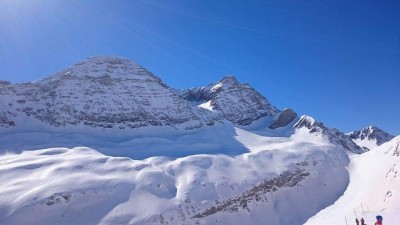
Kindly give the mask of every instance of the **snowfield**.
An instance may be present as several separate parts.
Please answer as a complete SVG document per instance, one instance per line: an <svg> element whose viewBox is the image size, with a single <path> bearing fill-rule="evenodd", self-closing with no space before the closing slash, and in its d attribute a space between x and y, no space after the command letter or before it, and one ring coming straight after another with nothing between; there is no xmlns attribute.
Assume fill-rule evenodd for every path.
<svg viewBox="0 0 400 225"><path fill-rule="evenodd" d="M93 149L84 147L68 148L53 148L16 153L6 153L0 157L0 194L0 224L12 225L17 224L196 224L302 224L311 216L334 202L344 192L349 180L347 169L348 158L344 150L328 143L323 137L309 134L306 129L300 129L288 137L266 137L236 127L236 140L250 150L236 155L216 154L201 154L177 158L162 156L136 160L130 158L105 155Z"/></svg>
<svg viewBox="0 0 400 225"><path fill-rule="evenodd" d="M314 217L307 221L306 225L317 225L321 224L330 225L345 224L346 219L349 224L355 224L356 215L360 221L362 216L365 220L366 224L375 224L375 215L382 215L384 219L383 224L400 224L400 135L390 141L361 155L350 155L351 161L349 166L350 182L348 187L343 195L331 206L321 211Z"/></svg>

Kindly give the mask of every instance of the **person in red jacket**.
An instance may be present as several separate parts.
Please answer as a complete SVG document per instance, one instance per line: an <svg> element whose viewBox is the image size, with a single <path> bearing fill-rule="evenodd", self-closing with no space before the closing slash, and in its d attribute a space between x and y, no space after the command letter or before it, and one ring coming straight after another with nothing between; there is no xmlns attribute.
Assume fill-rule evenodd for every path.
<svg viewBox="0 0 400 225"><path fill-rule="evenodd" d="M379 215L377 217L376 215L377 222L376 220L375 225L382 225L383 217Z"/></svg>

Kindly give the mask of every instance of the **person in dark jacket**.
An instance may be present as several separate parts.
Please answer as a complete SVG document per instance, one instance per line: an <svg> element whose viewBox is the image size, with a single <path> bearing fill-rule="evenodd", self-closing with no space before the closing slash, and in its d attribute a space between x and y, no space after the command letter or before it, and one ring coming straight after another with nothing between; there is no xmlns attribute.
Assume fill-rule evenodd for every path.
<svg viewBox="0 0 400 225"><path fill-rule="evenodd" d="M365 222L362 216L361 221L361 225L365 225Z"/></svg>

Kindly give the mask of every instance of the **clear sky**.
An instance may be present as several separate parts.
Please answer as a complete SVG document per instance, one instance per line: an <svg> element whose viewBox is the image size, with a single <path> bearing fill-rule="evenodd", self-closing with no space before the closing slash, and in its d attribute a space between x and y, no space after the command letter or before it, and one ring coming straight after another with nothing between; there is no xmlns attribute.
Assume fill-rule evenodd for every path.
<svg viewBox="0 0 400 225"><path fill-rule="evenodd" d="M395 135L400 134L400 1L391 0L333 1L323 0L291 1L279 0L273 1L261 0L101 0L0 0L0 79L17 83L37 80L65 68L90 56L101 55L121 56L137 62L160 77L168 85L175 88L187 88L215 83L227 75L234 75L241 82L250 84L278 108L292 108L300 114L308 114L330 126L346 132L370 125L375 125Z"/></svg>

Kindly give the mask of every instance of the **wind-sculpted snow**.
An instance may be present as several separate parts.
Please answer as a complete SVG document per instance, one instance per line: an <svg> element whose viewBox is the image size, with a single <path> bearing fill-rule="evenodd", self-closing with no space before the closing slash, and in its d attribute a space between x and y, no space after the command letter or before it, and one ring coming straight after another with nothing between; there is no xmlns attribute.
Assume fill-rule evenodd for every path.
<svg viewBox="0 0 400 225"><path fill-rule="evenodd" d="M345 168L347 155L343 151L329 144L318 144L311 139L305 142L304 138L295 135L283 142L278 138L281 149L272 143L264 149L233 156L221 155L195 155L182 158L154 157L143 160L133 160L129 158L107 156L88 148L55 148L23 152L19 154L7 154L0 156L0 190L2 198L0 200L0 224L120 224L208 224L212 223L223 224L261 224L262 218L280 222L275 224L289 225L296 221L304 221L320 209L332 203L339 193L343 192L348 182Z"/></svg>
<svg viewBox="0 0 400 225"><path fill-rule="evenodd" d="M169 127L148 127L134 130L126 129L122 130L116 129L112 129L104 131L94 128L90 130L77 128L67 131L49 130L45 128L41 131L30 131L0 134L0 154L6 152L20 152L26 150L31 150L56 147L59 146L71 148L82 146L91 147L104 154L112 156L120 156L129 157L135 159L142 159L154 156L182 157L190 155L201 154L215 154L238 155L249 151L250 150L237 139L237 130L232 126L225 124L218 124L208 127L203 127L191 130L179 130Z"/></svg>

